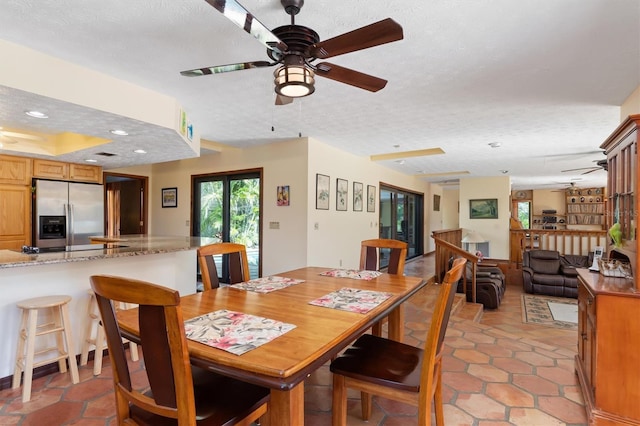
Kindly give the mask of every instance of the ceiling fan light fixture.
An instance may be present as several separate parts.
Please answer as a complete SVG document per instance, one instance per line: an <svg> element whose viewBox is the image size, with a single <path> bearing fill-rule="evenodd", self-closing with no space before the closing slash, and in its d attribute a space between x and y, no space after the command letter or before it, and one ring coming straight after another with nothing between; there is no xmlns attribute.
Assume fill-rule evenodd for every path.
<svg viewBox="0 0 640 426"><path fill-rule="evenodd" d="M278 68L274 73L275 92L282 96L293 98L308 96L314 92L315 76L314 71L303 65L293 64L295 65L284 65Z"/></svg>

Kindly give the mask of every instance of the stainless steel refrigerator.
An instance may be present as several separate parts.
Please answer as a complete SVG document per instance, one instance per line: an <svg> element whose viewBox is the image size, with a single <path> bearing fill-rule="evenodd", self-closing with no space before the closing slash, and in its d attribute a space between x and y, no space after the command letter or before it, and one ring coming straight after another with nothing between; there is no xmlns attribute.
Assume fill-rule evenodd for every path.
<svg viewBox="0 0 640 426"><path fill-rule="evenodd" d="M89 236L104 235L104 190L103 185L34 179L35 194L33 202L33 246L40 248L60 247L90 244Z"/></svg>

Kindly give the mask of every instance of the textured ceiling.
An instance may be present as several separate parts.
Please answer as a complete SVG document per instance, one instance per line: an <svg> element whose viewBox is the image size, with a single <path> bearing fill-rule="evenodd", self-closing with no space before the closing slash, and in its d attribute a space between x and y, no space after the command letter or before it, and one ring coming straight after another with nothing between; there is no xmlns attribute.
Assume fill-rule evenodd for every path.
<svg viewBox="0 0 640 426"><path fill-rule="evenodd" d="M496 176L507 170L515 189L550 188L578 178L578 186L604 185L606 175L603 171L562 173L565 169L590 167L604 157L597 148L620 122L620 105L640 83L640 0L401 0L307 0L295 23L313 28L323 40L391 16L404 28L404 40L332 58L333 63L389 80L385 89L372 93L320 77L316 78L316 93L284 106L274 106L273 68L262 68L194 78L180 77L181 70L247 61L268 60L264 47L202 0L108 0L3 0L0 9L0 38L175 98L183 106L203 139L244 148L302 134L360 156L441 147L445 155L384 161L384 165L411 175L469 171L464 177ZM137 121L143 140L116 141L129 151L132 145L148 148L148 156L103 160L104 168L188 157L161 145L167 130ZM32 107L25 104L30 98L0 86L0 126L29 128L29 123L5 122ZM268 29L290 23L278 0L240 0ZM105 113L50 100L58 111L76 115L63 121L65 127L81 119L90 127L109 117ZM423 178L433 182L457 178L453 176ZM2 66L21 67L4 57ZM84 129L54 128L50 131L78 131ZM490 148L489 143L501 143L499 148Z"/></svg>

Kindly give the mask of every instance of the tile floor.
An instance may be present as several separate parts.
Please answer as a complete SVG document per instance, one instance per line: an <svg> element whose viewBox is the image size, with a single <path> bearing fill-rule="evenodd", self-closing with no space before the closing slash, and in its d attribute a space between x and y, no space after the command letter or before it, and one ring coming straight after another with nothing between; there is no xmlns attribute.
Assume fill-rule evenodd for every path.
<svg viewBox="0 0 640 426"><path fill-rule="evenodd" d="M446 425L484 426L513 425L550 426L555 425L585 425L587 421L581 394L574 371L574 357L576 350L577 332L521 323L520 285L509 285L499 310L484 312L479 322L469 320L462 309L450 322L445 342L446 348L443 371ZM67 374L54 374L34 381L32 401L22 404L19 390L0 390L0 425L115 425L110 363L105 359L102 375L93 377L91 364L80 368L80 383L72 386ZM323 366L307 380L305 391L305 425L331 425L331 375L327 366ZM416 408L376 397L371 420L366 423L359 419L360 405L355 393L350 401L348 424L390 426L416 424ZM412 298L407 306L406 343L419 345L423 343L428 328L429 306L437 287L430 286ZM433 258L429 256L407 264L406 274L428 277L433 274ZM136 382L143 386L143 363L139 361Z"/></svg>

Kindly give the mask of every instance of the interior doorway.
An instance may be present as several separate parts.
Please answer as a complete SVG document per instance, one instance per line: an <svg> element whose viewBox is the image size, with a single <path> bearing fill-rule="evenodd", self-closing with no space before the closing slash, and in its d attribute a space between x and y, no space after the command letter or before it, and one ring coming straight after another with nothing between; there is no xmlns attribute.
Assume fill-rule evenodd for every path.
<svg viewBox="0 0 640 426"><path fill-rule="evenodd" d="M105 192L105 228L107 235L112 236L140 234L147 234L148 212L147 190L148 186L148 177L104 172Z"/></svg>

